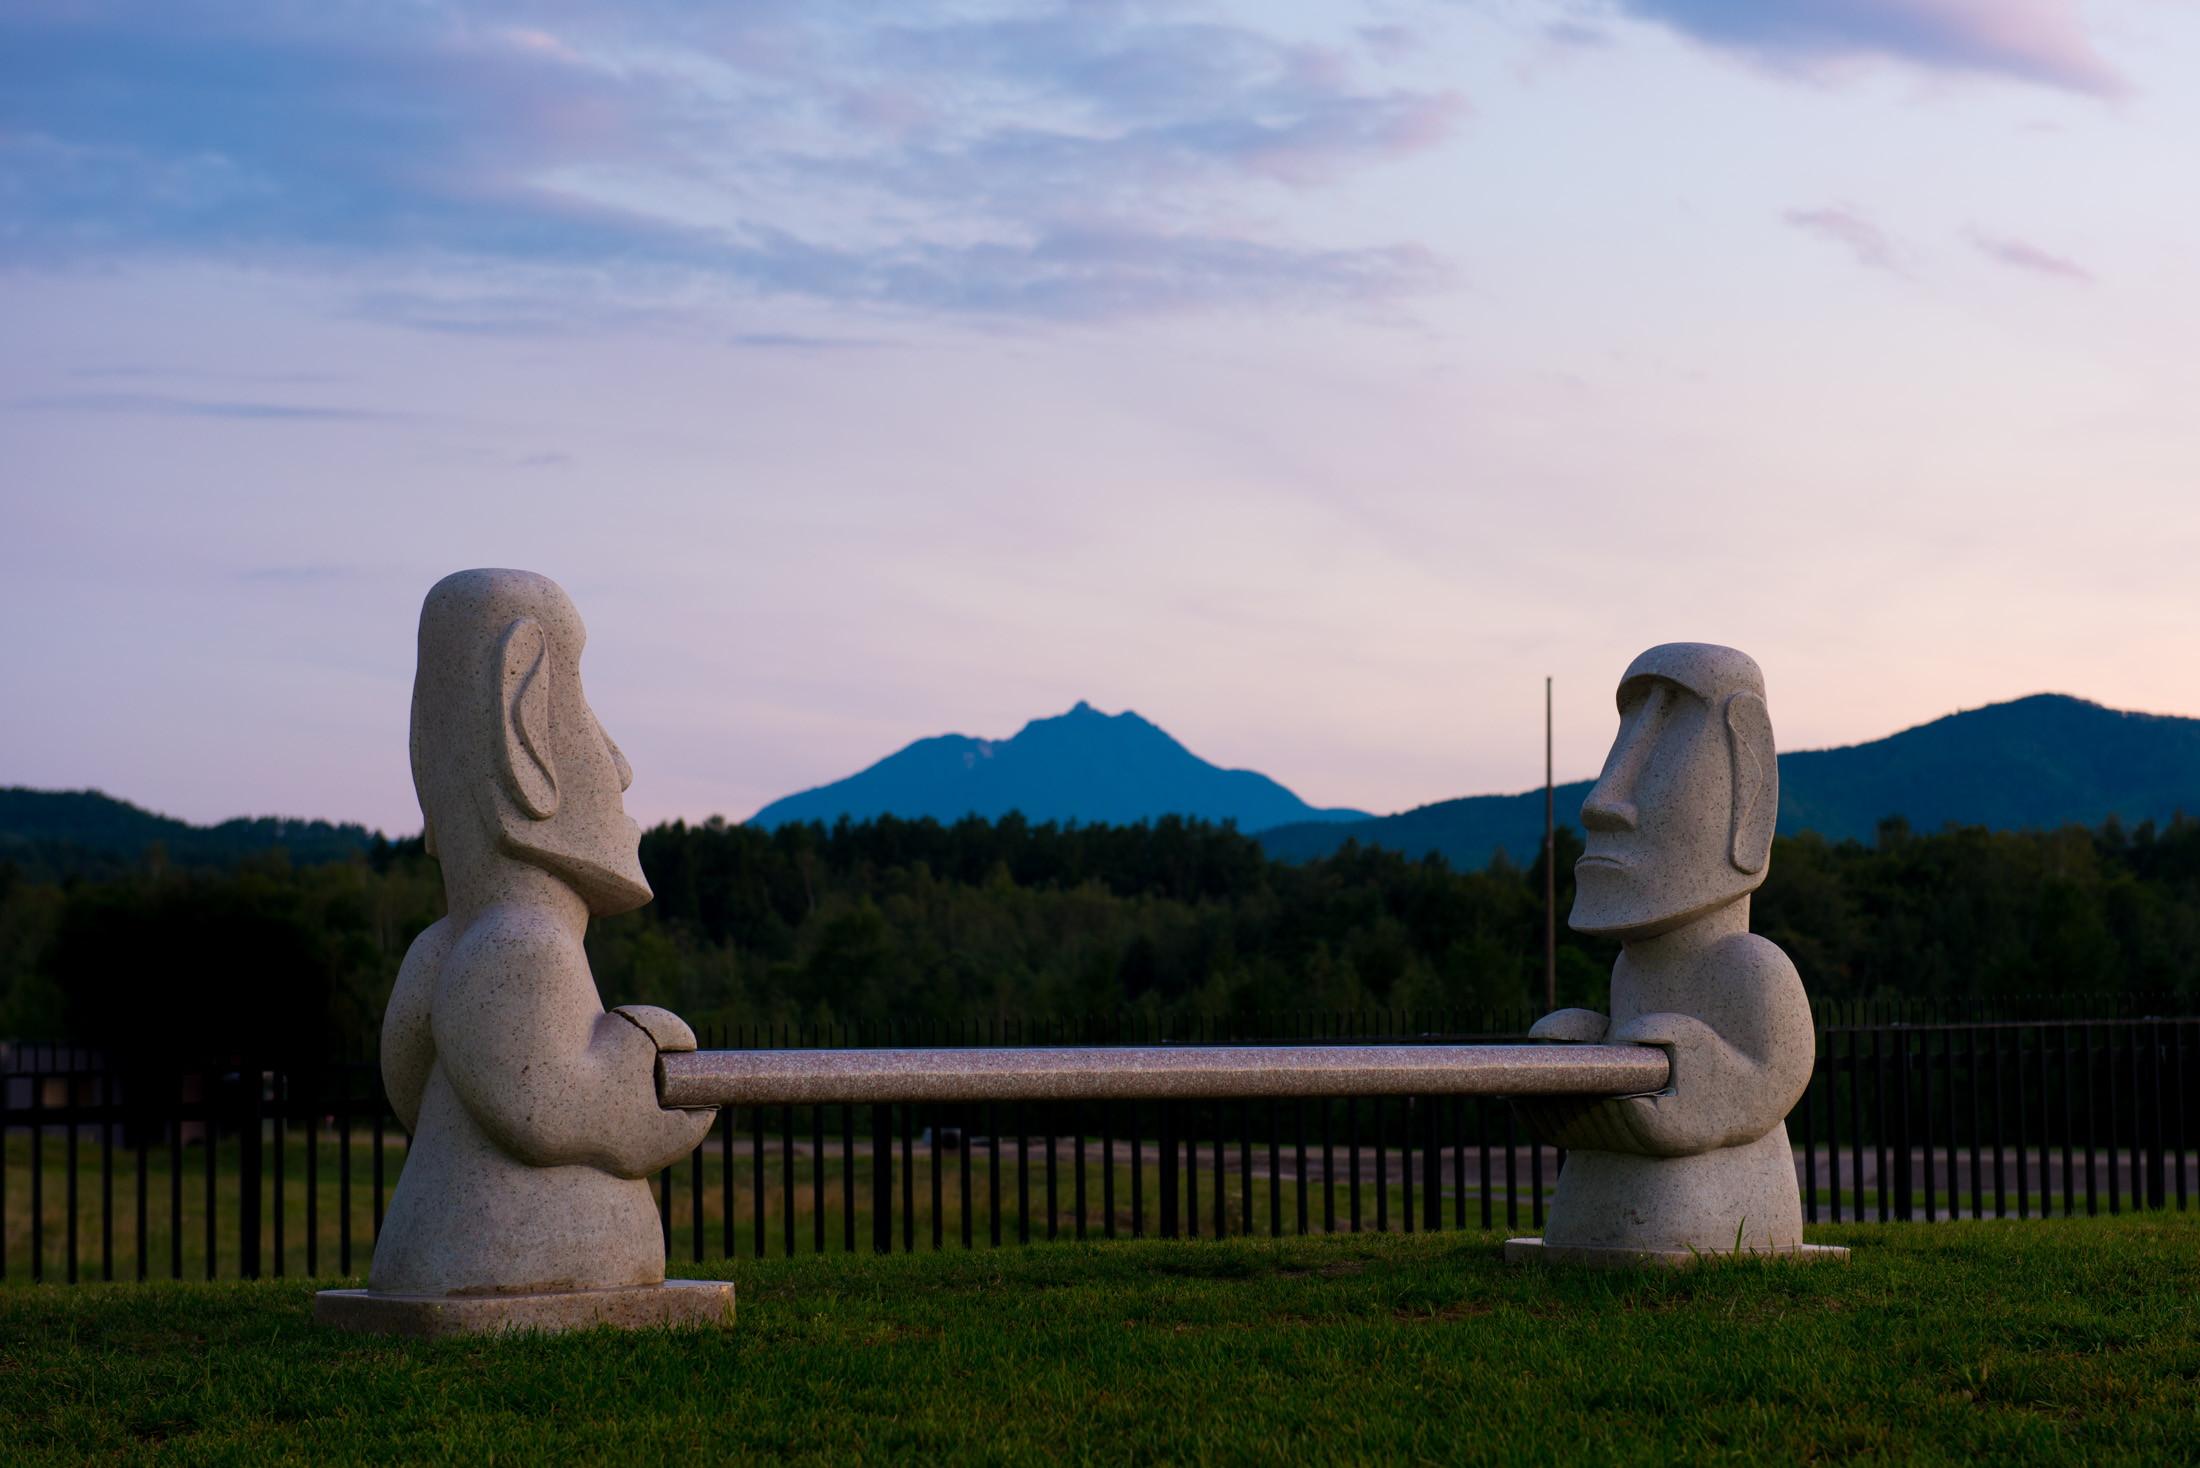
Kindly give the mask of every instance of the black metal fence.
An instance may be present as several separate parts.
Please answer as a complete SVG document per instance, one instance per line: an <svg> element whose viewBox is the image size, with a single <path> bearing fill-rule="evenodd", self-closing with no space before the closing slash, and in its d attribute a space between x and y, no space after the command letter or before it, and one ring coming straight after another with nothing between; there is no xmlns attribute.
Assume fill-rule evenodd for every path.
<svg viewBox="0 0 2200 1468"><path fill-rule="evenodd" d="M1471 1097L1339 1098L1333 1100L775 1107L724 1111L701 1147L655 1180L671 1259L996 1245L1062 1238L1273 1236L1332 1231L1539 1228L1564 1155L1529 1138L1505 1102ZM0 1045L0 1278L37 1280L362 1273L407 1147L370 1061L356 1060L297 1073L247 1064L198 1075L134 1076L81 1049ZM2039 1215L2187 1206L2200 1019L2144 1018L1835 1024L1819 1029L1815 1077L1788 1121L1808 1220L1848 1221ZM705 1048L831 1048L1284 1041L1495 1042L1518 1040L1533 1014L1292 1014L1155 1024L1145 1020L737 1027L703 1033Z"/></svg>

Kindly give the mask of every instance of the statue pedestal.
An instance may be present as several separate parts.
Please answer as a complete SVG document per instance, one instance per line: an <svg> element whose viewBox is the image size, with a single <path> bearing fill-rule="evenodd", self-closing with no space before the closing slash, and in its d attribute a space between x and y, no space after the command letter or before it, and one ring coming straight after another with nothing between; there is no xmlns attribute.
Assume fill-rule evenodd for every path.
<svg viewBox="0 0 2200 1468"><path fill-rule="evenodd" d="M1547 1245L1542 1238L1513 1238L1504 1242L1504 1257L1508 1266L1533 1262L1596 1269L1651 1268L1682 1269L1717 1259L1738 1257L1735 1249L1657 1250L1557 1245ZM1847 1262L1851 1251L1845 1246L1801 1244L1786 1248L1741 1250L1739 1257L1774 1259L1798 1263Z"/></svg>
<svg viewBox="0 0 2200 1468"><path fill-rule="evenodd" d="M316 1294L314 1316L318 1323L349 1331L423 1338L518 1331L555 1332L595 1328L716 1327L733 1323L736 1287L729 1281L667 1280L660 1284L613 1289L468 1296L373 1294L366 1290L328 1290Z"/></svg>

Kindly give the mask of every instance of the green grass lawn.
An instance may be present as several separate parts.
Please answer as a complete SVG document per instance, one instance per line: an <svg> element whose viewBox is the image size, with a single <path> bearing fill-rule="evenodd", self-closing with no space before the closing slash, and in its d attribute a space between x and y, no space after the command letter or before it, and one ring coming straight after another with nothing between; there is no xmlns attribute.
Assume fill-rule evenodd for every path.
<svg viewBox="0 0 2200 1468"><path fill-rule="evenodd" d="M1735 1262L1684 1273L1565 1273L1504 1267L1494 1236L1478 1233L1054 1246L875 1258L843 1255L711 1266L742 1283L736 1325L724 1330L408 1343L335 1334L312 1325L308 1282L49 1286L0 1292L0 1460L28 1464L98 1461L542 1463L780 1459L810 1462L1645 1463L1864 1461L2035 1463L2200 1462L2200 1219L2157 1213L2116 1219L1821 1228L1812 1239L1856 1246L1846 1267Z"/></svg>

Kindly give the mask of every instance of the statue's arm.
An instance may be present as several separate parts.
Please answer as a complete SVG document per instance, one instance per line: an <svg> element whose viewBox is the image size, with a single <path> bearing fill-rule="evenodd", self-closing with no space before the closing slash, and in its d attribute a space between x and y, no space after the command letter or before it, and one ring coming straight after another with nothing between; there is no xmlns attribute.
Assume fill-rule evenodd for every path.
<svg viewBox="0 0 2200 1468"><path fill-rule="evenodd" d="M436 1055L430 1020L437 981L456 934L448 916L423 931L409 947L384 1012L379 1047L384 1088L393 1109L408 1133L417 1131L418 1115Z"/></svg>
<svg viewBox="0 0 2200 1468"><path fill-rule="evenodd" d="M658 1105L654 1066L661 1046L644 1024L601 1008L583 949L553 921L520 908L483 918L454 949L438 987L433 1020L435 1047L454 1089L470 1114L506 1152L533 1166L589 1164L621 1177L644 1177L692 1151L712 1124L711 1111L669 1111Z"/></svg>
<svg viewBox="0 0 2200 1468"><path fill-rule="evenodd" d="M1658 1094L1619 1101L1629 1130L1647 1155L1682 1156L1755 1141L1784 1119L1807 1087L1813 1061L1814 1037L1807 1001L1791 961L1771 942L1745 933L1721 945L1714 981L1725 996L1718 1005L1724 1030L1694 1016L1675 1013L1644 1014L1612 1031L1609 1042L1656 1045L1667 1050L1673 1063L1668 1087Z"/></svg>

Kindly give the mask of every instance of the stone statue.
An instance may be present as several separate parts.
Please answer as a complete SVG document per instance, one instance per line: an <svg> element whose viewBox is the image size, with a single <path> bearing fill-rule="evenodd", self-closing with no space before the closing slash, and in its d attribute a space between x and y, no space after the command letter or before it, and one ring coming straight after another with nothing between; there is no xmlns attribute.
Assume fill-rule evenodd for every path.
<svg viewBox="0 0 2200 1468"><path fill-rule="evenodd" d="M1542 1240L1510 1240L1507 1257L1599 1264L1683 1262L1716 1250L1835 1256L1847 1251L1803 1246L1797 1180L1784 1118L1803 1094L1814 1064L1813 1020L1796 969L1779 947L1749 931L1750 894L1766 877L1778 805L1778 772L1762 675L1754 660L1732 648L1670 643L1644 652L1625 671L1617 692L1620 728L1599 780L1581 807L1587 847L1577 866L1572 928L1623 942L1611 980L1610 1016L1573 1008L1545 1016L1530 1033L1545 1040L1660 1046L1672 1061L1668 1086L1658 1094L1611 1099L1543 1098L1516 1103L1539 1140L1568 1149Z"/></svg>
<svg viewBox="0 0 2200 1468"><path fill-rule="evenodd" d="M589 918L627 912L652 898L638 861L639 830L621 804L632 771L587 704L578 671L586 630L568 597L546 577L512 570L473 570L446 577L429 592L421 614L410 751L429 852L442 863L450 914L421 934L407 953L381 1028L385 1091L413 1140L374 1251L367 1290L323 1294L319 1314L343 1326L415 1333L588 1324L654 1324L722 1315L732 1286L665 1281L666 1251L647 1176L692 1152L715 1113L660 1108L653 1076L658 1052L695 1049L694 1033L669 1011L640 1005L604 1011L582 946Z"/></svg>

